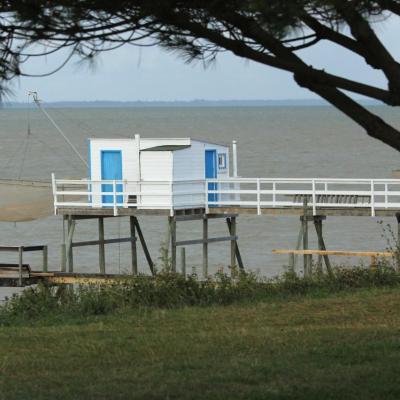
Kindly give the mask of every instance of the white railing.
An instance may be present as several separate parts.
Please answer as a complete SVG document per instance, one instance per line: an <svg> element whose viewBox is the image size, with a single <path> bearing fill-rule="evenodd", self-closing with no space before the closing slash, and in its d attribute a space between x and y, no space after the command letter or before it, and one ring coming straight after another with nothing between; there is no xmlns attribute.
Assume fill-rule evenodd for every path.
<svg viewBox="0 0 400 400"><path fill-rule="evenodd" d="M203 207L208 213L212 207L230 207L253 208L261 215L263 208L301 208L305 199L315 216L320 208L365 208L370 210L371 216L375 216L376 209L400 209L400 179L362 179L272 178L238 178L171 181L84 180L59 180L52 176L55 212L60 207L68 207L113 208L114 215L118 215L118 208L136 207L140 209L169 209L172 216L175 209Z"/></svg>
<svg viewBox="0 0 400 400"><path fill-rule="evenodd" d="M208 179L208 183L217 184L217 189L208 190L208 194L213 194L217 197L211 201L207 197L207 207L227 207L231 206L244 207L253 207L257 209L257 213L261 214L263 208L303 207L303 201L307 199L307 206L312 208L313 214L316 215L318 208L366 208L370 210L371 216L375 216L376 209L395 209L400 210L400 179L331 179L309 178L231 178L227 179ZM226 196L231 196L227 201ZM222 190L222 185L226 186Z"/></svg>

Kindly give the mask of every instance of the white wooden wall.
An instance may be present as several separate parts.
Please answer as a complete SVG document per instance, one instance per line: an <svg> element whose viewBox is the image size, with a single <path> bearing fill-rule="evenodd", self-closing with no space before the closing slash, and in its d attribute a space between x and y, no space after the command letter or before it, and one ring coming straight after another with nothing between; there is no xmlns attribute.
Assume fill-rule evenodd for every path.
<svg viewBox="0 0 400 400"><path fill-rule="evenodd" d="M205 180L205 150L217 150L217 178L229 178L229 147L186 138L170 139L151 139L141 138L140 145L141 150L157 146L168 145L192 145L186 149L171 151L140 151L140 157L138 157L138 143L132 138L120 139L89 139L90 163L90 180L101 180L101 150L120 150L122 154L122 169L123 179L127 181L146 181L140 188L130 182L125 186L125 190L131 192L140 191L144 193L138 206L143 208L170 207L171 198L165 195L171 190L169 182L173 181L173 201L174 207L199 206L204 205L204 183L179 184L179 181L196 180ZM226 155L226 169L218 169L218 155L222 153ZM101 206L101 196L93 196L93 206ZM179 195L179 193L198 190L199 194ZM93 191L100 191L100 184L93 184ZM229 199L229 195L220 195L220 200ZM219 184L221 189L229 187L227 185Z"/></svg>
<svg viewBox="0 0 400 400"><path fill-rule="evenodd" d="M169 183L172 179L172 160L173 156L171 151L141 151L140 154L141 180L147 182L142 186L141 190L143 194L139 206L142 208L155 208L154 206L170 208L171 198L168 194L170 193L170 185Z"/></svg>
<svg viewBox="0 0 400 400"><path fill-rule="evenodd" d="M139 166L137 154L138 152L137 143L134 139L126 138L122 138L118 139L89 139L90 167L90 174L89 178L92 180L101 180L101 150L119 150L122 154L122 175L125 180L131 181L135 181L139 180ZM94 206L100 206L101 202L101 196L93 196L92 201ZM136 185L126 185L126 191L136 191ZM94 183L92 189L94 191L100 191L101 189L100 184Z"/></svg>
<svg viewBox="0 0 400 400"><path fill-rule="evenodd" d="M221 145L192 140L190 148L174 151L173 156L173 179L175 183L181 180L201 180L205 179L205 150L217 150L217 178L225 178L229 177L229 147ZM204 204L204 184L199 183L181 185L174 184L174 193L179 194L179 192L194 191L200 191L203 193L192 195L188 195L174 196L174 207L183 207L189 205L196 206L200 206ZM218 154L226 154L226 169L219 169L218 164ZM219 199L224 200L227 195L222 195Z"/></svg>

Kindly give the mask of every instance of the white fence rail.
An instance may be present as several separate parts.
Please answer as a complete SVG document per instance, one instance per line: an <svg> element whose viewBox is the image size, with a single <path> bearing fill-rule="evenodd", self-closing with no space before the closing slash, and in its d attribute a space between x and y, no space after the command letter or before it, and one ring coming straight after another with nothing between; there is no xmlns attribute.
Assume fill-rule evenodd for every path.
<svg viewBox="0 0 400 400"><path fill-rule="evenodd" d="M400 179L315 179L299 178L295 179L281 178L239 178L175 181L131 181L117 180L113 181L77 180L60 180L52 177L55 212L60 207L69 207L112 208L117 216L119 208L135 207L143 209L169 209L173 215L175 209L204 207L208 213L212 207L238 207L255 208L260 215L263 208L302 208L304 199L316 215L319 208L368 208L373 217L377 209L400 209Z"/></svg>

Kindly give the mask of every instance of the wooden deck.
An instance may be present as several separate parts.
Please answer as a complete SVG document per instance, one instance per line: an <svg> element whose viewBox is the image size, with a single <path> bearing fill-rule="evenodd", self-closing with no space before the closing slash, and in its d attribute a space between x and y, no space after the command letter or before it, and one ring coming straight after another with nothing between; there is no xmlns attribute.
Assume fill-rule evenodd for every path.
<svg viewBox="0 0 400 400"><path fill-rule="evenodd" d="M88 217L114 217L114 212L112 208L69 207L60 207L56 210L58 215L73 215L77 217L76 219ZM371 217L371 209L368 207L363 208L359 207L352 207L348 207L328 208L318 207L318 215L327 216L358 216ZM234 214L239 215L258 215L258 207L231 206L229 207L217 206L219 207L210 207L208 211L208 216L217 215L230 215ZM162 209L152 209L118 208L118 216L170 216L170 210ZM261 207L261 215L288 215L299 216L304 214L304 208L300 205L295 207ZM199 215L199 219L206 212L204 208L196 208L192 209L175 210L175 216L194 216ZM400 212L400 208L382 209L375 210L375 217L394 217Z"/></svg>

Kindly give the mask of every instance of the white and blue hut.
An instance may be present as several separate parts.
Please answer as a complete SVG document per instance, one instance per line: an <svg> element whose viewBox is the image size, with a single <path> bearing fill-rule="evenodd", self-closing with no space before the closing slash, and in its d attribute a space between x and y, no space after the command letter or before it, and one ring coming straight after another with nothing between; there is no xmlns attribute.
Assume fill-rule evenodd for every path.
<svg viewBox="0 0 400 400"><path fill-rule="evenodd" d="M106 206L114 201L113 196L103 192L114 192L113 184L100 182L105 180L110 181L117 181L117 193L124 193L117 196L118 207L134 207L146 209L162 208L171 209L204 207L205 191L205 179L224 179L229 178L229 147L221 144L212 143L190 138L144 138L137 135L133 138L110 139L98 138L89 138L89 179L92 183L92 206L97 207ZM224 194L210 193L207 198L209 202L223 200ZM209 183L207 188L217 190L218 187L216 183ZM96 195L96 191L103 194Z"/></svg>

